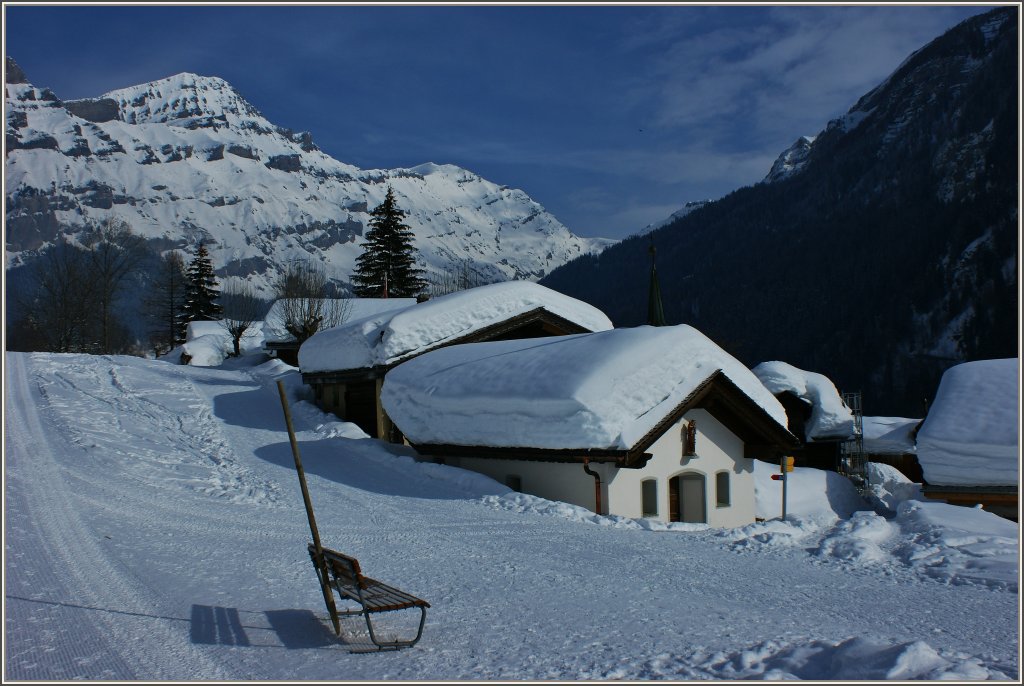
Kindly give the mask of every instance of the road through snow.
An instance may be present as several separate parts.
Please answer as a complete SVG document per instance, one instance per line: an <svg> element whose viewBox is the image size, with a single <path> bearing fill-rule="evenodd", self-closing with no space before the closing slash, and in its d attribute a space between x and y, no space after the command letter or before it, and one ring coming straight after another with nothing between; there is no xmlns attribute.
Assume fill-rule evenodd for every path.
<svg viewBox="0 0 1024 686"><path fill-rule="evenodd" d="M332 436L331 420L306 402L295 370L276 363L204 369L124 357L7 353L5 376L6 679L249 680L507 679L910 678L1016 678L1018 674L1017 587L936 581L899 562L860 564L812 555L806 546L747 546L724 533L632 530L499 507L506 488L476 474L412 460L407 449ZM346 620L343 640L334 638L305 548L309 535L275 386L279 377L288 384L309 484L324 544L359 557L367 573L431 601L423 640L415 648L395 653L353 654L368 643L358 620ZM406 628L405 618L381 618L387 627Z"/></svg>

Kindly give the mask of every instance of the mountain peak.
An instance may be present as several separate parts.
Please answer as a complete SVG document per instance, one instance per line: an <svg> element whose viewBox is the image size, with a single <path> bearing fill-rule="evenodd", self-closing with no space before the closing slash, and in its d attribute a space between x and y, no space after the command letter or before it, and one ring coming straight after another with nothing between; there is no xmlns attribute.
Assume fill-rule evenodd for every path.
<svg viewBox="0 0 1024 686"><path fill-rule="evenodd" d="M817 136L802 136L778 157L764 180L768 184L788 177L800 171L806 163L812 146Z"/></svg>
<svg viewBox="0 0 1024 686"><path fill-rule="evenodd" d="M11 57L7 56L5 62L5 82L8 84L24 84L28 83L26 75L17 63Z"/></svg>
<svg viewBox="0 0 1024 686"><path fill-rule="evenodd" d="M226 81L218 77L200 75L189 72L184 72L144 84L110 91L101 97L117 102L123 120L129 123L171 123L183 125L189 128L214 124L218 121L225 125L238 124L244 121L257 122L266 128L272 128L256 108L247 101Z"/></svg>

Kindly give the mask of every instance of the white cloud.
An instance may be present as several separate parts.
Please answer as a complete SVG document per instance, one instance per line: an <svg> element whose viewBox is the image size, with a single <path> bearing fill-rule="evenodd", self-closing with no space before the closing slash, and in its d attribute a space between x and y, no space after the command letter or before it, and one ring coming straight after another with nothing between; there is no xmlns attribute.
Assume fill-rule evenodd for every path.
<svg viewBox="0 0 1024 686"><path fill-rule="evenodd" d="M750 137L759 137L777 151L778 143L821 130L829 119L847 110L858 98L888 76L912 51L919 48L957 22L949 7L843 7L797 6L772 8L763 14L764 22L756 26L739 24L718 28L699 35L684 35L668 43L654 66L657 91L633 91L633 97L651 97L652 124L667 130L688 129L716 143L744 129Z"/></svg>

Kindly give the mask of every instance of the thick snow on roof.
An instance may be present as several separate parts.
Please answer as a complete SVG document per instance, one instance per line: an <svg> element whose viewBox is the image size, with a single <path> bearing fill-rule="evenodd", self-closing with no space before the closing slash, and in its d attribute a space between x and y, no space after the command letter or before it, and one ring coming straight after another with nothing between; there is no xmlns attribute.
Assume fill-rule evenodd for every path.
<svg viewBox="0 0 1024 686"><path fill-rule="evenodd" d="M865 451L870 454L901 454L914 453L916 449L915 440L912 434L914 429L922 420L900 417L884 417L864 416L863 420L862 437Z"/></svg>
<svg viewBox="0 0 1024 686"><path fill-rule="evenodd" d="M339 309L345 322L353 321L382 313L405 308L416 304L415 298L346 298L344 299L324 299L325 309L332 304ZM288 304L294 300L282 299L274 302L265 318L264 333L266 341L279 343L292 341L296 338L285 328L285 315Z"/></svg>
<svg viewBox="0 0 1024 686"><path fill-rule="evenodd" d="M532 282L512 281L483 286L442 296L407 309L364 318L330 330L319 332L305 342L299 353L299 363L303 372L331 371L368 368L379 365L387 365L539 308L570 321L590 331L600 331L613 328L609 318L595 307Z"/></svg>
<svg viewBox="0 0 1024 686"><path fill-rule="evenodd" d="M805 371L781 361L769 361L757 365L752 371L774 395L788 391L811 405L812 409L811 416L805 427L805 437L808 442L830 439L844 439L854 435L854 421L852 413L842 400L834 384L822 374Z"/></svg>
<svg viewBox="0 0 1024 686"><path fill-rule="evenodd" d="M382 404L391 418L412 443L555 449L630 449L718 369L782 427L787 425L783 407L749 370L697 330L685 325L670 327L641 327L559 337L458 345L434 351L396 367L387 374L382 392Z"/></svg>
<svg viewBox="0 0 1024 686"><path fill-rule="evenodd" d="M1016 485L1018 481L1019 442L1018 391L1019 362L1017 358L969 362L950 367L943 375L934 401L917 436L917 453L926 481L931 485L979 486L984 485Z"/></svg>

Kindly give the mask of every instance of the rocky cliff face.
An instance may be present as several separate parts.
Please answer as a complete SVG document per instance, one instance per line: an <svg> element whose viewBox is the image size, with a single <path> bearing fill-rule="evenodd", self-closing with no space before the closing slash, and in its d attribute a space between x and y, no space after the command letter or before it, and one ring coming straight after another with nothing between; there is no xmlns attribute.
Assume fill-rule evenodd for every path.
<svg viewBox="0 0 1024 686"><path fill-rule="evenodd" d="M267 296L270 283L288 261L298 258L320 261L332 279L344 288L359 253L370 210L382 201L390 184L414 232L423 267L430 271L469 270L481 281L539 278L570 259L605 247L610 241L577 237L522 191L494 184L467 170L451 165L424 164L410 169L363 170L334 159L317 148L311 135L273 125L223 79L185 74L110 92L97 98L63 102L53 92L33 86L9 57L6 88L6 236L9 268L29 262L46 246L111 217L120 217L162 250L206 243L219 274L247 278Z"/></svg>
<svg viewBox="0 0 1024 686"><path fill-rule="evenodd" d="M668 322L694 324L750 364L777 359L830 376L843 390L864 390L867 413L921 416L923 399L932 396L943 370L957 361L1017 355L1019 90L1017 8L999 8L965 22L910 56L888 79L859 100L845 115L783 153L764 182L712 202L653 232ZM603 308L618 326L643 323L646 307L649 239L627 240L597 256L580 258L546 277L543 283Z"/></svg>

